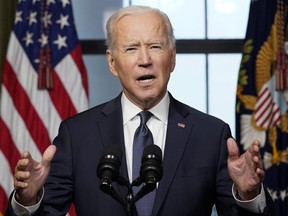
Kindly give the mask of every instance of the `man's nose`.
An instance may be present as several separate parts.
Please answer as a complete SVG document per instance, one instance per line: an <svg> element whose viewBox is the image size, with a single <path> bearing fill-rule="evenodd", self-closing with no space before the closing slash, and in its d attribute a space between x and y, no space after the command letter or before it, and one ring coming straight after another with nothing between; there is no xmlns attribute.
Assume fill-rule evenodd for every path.
<svg viewBox="0 0 288 216"><path fill-rule="evenodd" d="M139 65L143 66L147 66L151 64L152 62L151 53L150 55L149 48L141 48L139 53L138 62L139 60Z"/></svg>

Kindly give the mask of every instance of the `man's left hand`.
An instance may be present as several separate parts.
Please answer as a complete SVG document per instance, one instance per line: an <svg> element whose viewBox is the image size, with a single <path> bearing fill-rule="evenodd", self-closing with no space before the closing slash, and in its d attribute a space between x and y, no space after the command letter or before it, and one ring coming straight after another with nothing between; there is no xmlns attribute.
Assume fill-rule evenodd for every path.
<svg viewBox="0 0 288 216"><path fill-rule="evenodd" d="M227 146L229 155L228 158L228 171L231 178L234 183L237 191L237 194L241 200L250 200L256 197L260 192L261 188L261 184L264 178L265 173L264 172L263 165L260 152L260 145L259 141L255 140L247 150L243 154L239 156L239 150L236 141L232 138L227 139Z"/></svg>

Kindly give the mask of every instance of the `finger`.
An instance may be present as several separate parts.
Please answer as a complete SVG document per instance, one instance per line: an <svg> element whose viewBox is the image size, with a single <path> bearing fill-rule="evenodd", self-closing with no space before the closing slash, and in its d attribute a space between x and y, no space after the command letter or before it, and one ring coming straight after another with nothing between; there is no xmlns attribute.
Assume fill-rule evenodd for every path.
<svg viewBox="0 0 288 216"><path fill-rule="evenodd" d="M256 155L259 159L260 160L261 160L261 156L260 149L261 148L259 140L258 142L257 140L254 144L253 148L254 154L255 157Z"/></svg>
<svg viewBox="0 0 288 216"><path fill-rule="evenodd" d="M14 178L18 181L23 181L27 180L30 176L30 172L24 171L19 171L15 173Z"/></svg>
<svg viewBox="0 0 288 216"><path fill-rule="evenodd" d="M15 180L14 183L14 187L16 190L19 189L24 189L28 187L28 183L26 182L19 181Z"/></svg>
<svg viewBox="0 0 288 216"><path fill-rule="evenodd" d="M227 141L228 155L229 153L228 159L233 160L235 160L239 158L239 150L236 142L233 138L229 138Z"/></svg>
<svg viewBox="0 0 288 216"><path fill-rule="evenodd" d="M260 156L260 142L258 140L254 140L250 147L249 146L248 150L253 156Z"/></svg>
<svg viewBox="0 0 288 216"><path fill-rule="evenodd" d="M261 182L264 180L265 174L264 170L259 168L258 169L257 167L256 172Z"/></svg>
<svg viewBox="0 0 288 216"><path fill-rule="evenodd" d="M32 159L32 157L29 151L24 151L21 157L23 159L28 159L28 160Z"/></svg>
<svg viewBox="0 0 288 216"><path fill-rule="evenodd" d="M31 173L27 172L19 171L14 174L14 188L17 189L23 189L28 187L27 179L28 181L30 174Z"/></svg>
<svg viewBox="0 0 288 216"><path fill-rule="evenodd" d="M15 168L15 172L19 171L23 171L26 170L27 167L29 163L29 159L25 158L24 159L20 159L17 163L16 167Z"/></svg>
<svg viewBox="0 0 288 216"><path fill-rule="evenodd" d="M56 146L52 144L53 145L48 146L48 147L45 151L43 155L43 165L47 165L50 164L50 163L54 156L56 152Z"/></svg>
<svg viewBox="0 0 288 216"><path fill-rule="evenodd" d="M17 163L17 164L15 168L15 172L17 172L19 170L26 170L28 167L30 162L33 161L32 157L30 153L31 152L26 151L25 150L21 156L21 158Z"/></svg>
<svg viewBox="0 0 288 216"><path fill-rule="evenodd" d="M255 166L256 167L262 169L263 169L263 162L261 158L261 156L254 156L253 159Z"/></svg>
<svg viewBox="0 0 288 216"><path fill-rule="evenodd" d="M255 140L247 151L249 152L251 156L256 167L258 167L262 168L263 165L262 162L260 150L260 142L257 140Z"/></svg>
<svg viewBox="0 0 288 216"><path fill-rule="evenodd" d="M257 163L262 163L262 160L260 152L258 153L260 154L252 155L253 157L254 162Z"/></svg>

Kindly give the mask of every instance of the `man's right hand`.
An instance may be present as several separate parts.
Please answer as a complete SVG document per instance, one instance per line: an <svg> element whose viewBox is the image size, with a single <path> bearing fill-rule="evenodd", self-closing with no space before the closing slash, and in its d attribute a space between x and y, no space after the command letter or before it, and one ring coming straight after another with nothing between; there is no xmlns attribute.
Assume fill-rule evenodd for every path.
<svg viewBox="0 0 288 216"><path fill-rule="evenodd" d="M17 201L21 204L25 206L29 206L37 204L37 199L41 192L42 192L42 188L48 176L50 169L50 164L55 154L56 150L56 145L50 145L45 151L42 158L42 162L38 162L34 160L29 152L25 151L22 156L22 157L18 162L15 169L14 180L14 187L16 191L15 197Z"/></svg>

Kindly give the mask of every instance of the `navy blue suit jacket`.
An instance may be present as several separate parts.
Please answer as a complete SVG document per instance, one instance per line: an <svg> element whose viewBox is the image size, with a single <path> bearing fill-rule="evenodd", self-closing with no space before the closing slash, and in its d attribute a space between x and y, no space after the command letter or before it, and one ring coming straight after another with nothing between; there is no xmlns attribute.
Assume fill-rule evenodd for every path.
<svg viewBox="0 0 288 216"><path fill-rule="evenodd" d="M219 215L233 216L240 215L259 215L247 212L236 205L231 192L232 184L227 171L227 150L226 141L231 135L229 126L220 120L200 112L177 101L170 95L171 100L169 115L165 150L163 162L164 174L159 184L153 208L153 216L194 216L210 216L212 205L216 204ZM100 181L95 173L105 145L119 145L124 155L120 170L122 176L128 179L124 145L123 123L120 96L111 101L95 107L62 122L59 131L59 135L55 138L54 143L57 147L57 151L52 163L50 174L45 185L45 196L40 208L36 215L43 215L64 216L68 210L71 203L74 202L76 210L79 216L124 216L125 212L121 204L99 189ZM127 188L114 183L114 187L117 193L124 199L127 193ZM268 205L263 215L273 215L273 205L270 197L267 192ZM6 215L13 215L10 205Z"/></svg>

